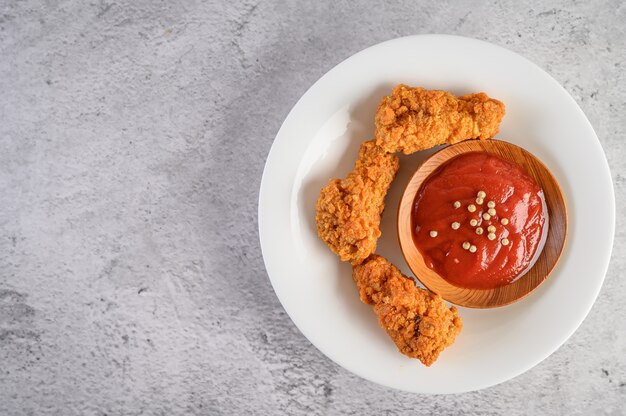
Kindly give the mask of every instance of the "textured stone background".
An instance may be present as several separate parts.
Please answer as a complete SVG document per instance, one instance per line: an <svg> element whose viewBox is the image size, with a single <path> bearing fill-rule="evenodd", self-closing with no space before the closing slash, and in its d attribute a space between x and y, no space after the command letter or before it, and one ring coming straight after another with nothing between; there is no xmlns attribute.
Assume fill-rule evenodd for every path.
<svg viewBox="0 0 626 416"><path fill-rule="evenodd" d="M457 2L316 2L156 1L0 0L0 415L58 415L385 414L499 414L626 415L626 233L626 111L626 8L623 2L562 1L542 7L527 1L492 1L461 8ZM570 92L589 117L607 153L617 196L617 235L611 266L599 299L583 325L560 350L525 375L484 391L452 396L420 396L390 390L357 378L325 358L296 330L271 289L260 254L256 221L258 189L265 158L280 124L301 94L328 69L357 51L389 38L418 33L453 33L487 40L519 52L549 71Z"/></svg>

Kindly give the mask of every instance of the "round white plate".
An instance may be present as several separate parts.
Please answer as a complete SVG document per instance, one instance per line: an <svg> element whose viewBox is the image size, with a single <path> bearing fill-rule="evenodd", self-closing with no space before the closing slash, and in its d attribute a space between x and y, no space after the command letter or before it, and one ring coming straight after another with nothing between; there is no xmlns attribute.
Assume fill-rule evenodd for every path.
<svg viewBox="0 0 626 416"><path fill-rule="evenodd" d="M318 349L344 368L364 378L383 385L416 393L453 393L476 390L500 383L525 372L547 357L569 338L587 315L598 294L608 266L614 233L615 202L610 174L603 150L588 120L569 94L550 76L530 61L506 49L481 41L454 36L428 35L401 38L378 44L352 56L328 72L307 91L290 112L277 135L267 160L260 189L259 208L259 231L264 260L274 290L293 322ZM482 90L505 103L507 112L497 137L528 149L546 163L562 186L569 212L569 234L563 256L549 279L525 299L505 307L486 310L458 308L465 325L455 344L444 351L430 368L399 353L378 322L371 307L360 302L349 264L342 263L316 235L315 204L320 190L332 177L344 177L352 168L360 142L373 138L375 111L380 99L398 83L447 90L459 95ZM398 246L395 225L397 207L402 190L418 163L435 150L401 158L401 169L387 197L378 252L388 258L410 276Z"/></svg>

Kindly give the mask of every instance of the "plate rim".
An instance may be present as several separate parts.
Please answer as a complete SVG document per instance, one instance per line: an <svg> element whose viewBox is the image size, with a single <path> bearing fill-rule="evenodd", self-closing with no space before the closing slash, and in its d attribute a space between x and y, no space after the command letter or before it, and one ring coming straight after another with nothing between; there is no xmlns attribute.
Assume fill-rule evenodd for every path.
<svg viewBox="0 0 626 416"><path fill-rule="evenodd" d="M604 283L611 259L614 244L616 220L615 192L614 185L605 151L591 123L578 104L571 95L558 81L542 68L524 56L502 46L479 39L469 37L445 34L421 34L393 38L367 47L345 58L328 70L308 88L290 109L276 134L269 151L264 165L257 203L257 211L258 229L261 252L265 268L272 287L283 308L293 323L307 340L325 356L347 371L376 384L392 389L421 394L453 394L480 390L494 386L512 379L530 370L553 354L557 350L568 340L584 321L595 303ZM468 41L480 44L484 47L494 48L500 52L510 54L524 61L537 70L570 100L595 139L591 141L602 156L609 190L608 197L611 202L609 209L610 239L607 252L604 256L602 263L604 265L599 282L588 305L584 309L581 319L566 334L559 342L547 349L548 353L536 359L530 359L528 366L520 370L516 370L504 377L485 383L478 383L471 388L440 392L420 392L413 389L389 385L368 376L358 369L346 368L332 352L322 350L303 329L293 317L293 312L288 310L285 302L275 284L268 266L267 250L264 246L263 229L264 224L262 203L267 190L268 167L274 155L277 151L277 140L281 135L287 122L295 111L320 83L351 59L378 48L383 48L396 42L406 41L414 39L446 39L454 41Z"/></svg>

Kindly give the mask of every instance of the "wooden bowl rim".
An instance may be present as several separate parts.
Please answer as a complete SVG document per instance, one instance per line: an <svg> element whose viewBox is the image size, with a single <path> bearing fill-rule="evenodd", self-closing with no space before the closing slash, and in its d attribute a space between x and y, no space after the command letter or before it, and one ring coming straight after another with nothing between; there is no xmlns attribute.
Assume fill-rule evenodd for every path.
<svg viewBox="0 0 626 416"><path fill-rule="evenodd" d="M397 233L401 252L407 264L418 280L430 290L441 295L444 299L454 304L465 307L485 309L509 305L527 296L544 282L552 273L559 261L564 249L568 232L568 214L567 205L560 185L548 167L537 157L526 149L503 140L489 139L491 140L469 140L449 145L439 150L421 162L416 168L406 185L399 203L397 213ZM516 290L524 279L539 265L539 259L527 273L510 284L492 289L471 289L459 287L450 283L423 263L423 258L413 241L411 227L411 211L414 200L422 185L440 166L455 157L465 153L474 152L494 153L519 165L520 162L492 150L499 146L510 147L528 156L546 173L546 177L552 182L555 193L554 198L561 207L563 213L560 219L563 224L563 237L557 241L557 251L544 276L522 291ZM415 182L423 167L428 165L428 162L446 152L451 153L449 157L444 158L427 173L415 187ZM539 258L543 257L553 229L553 212L549 212L548 235ZM409 252L416 254L422 267L428 270L429 276L422 276L417 264L413 264ZM406 219L402 211L407 205L411 208ZM546 201L552 200L543 186ZM528 171L527 167L522 165L531 177L537 179L533 173ZM444 287L448 290L441 293L440 287ZM504 300L498 300L501 294L505 295ZM466 299L476 297L477 301ZM408 234L410 241L405 241ZM460 148L461 152L455 153ZM409 198L409 204L405 203ZM553 204L548 204L548 208Z"/></svg>

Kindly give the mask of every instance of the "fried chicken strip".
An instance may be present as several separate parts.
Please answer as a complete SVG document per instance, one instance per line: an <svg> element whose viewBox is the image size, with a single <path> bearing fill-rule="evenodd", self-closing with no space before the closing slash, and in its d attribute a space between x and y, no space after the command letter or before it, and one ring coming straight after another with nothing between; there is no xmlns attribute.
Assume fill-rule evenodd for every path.
<svg viewBox="0 0 626 416"><path fill-rule="evenodd" d="M383 257L373 254L362 264L353 267L353 278L357 285L362 302L373 305L381 327L385 329L396 345L400 352L410 357L419 359L426 367L435 362L441 351L454 342L462 327L462 322L455 307L448 308L441 297L429 291L416 287L415 282L402 274L400 270Z"/></svg>
<svg viewBox="0 0 626 416"><path fill-rule="evenodd" d="M353 264L358 264L375 251L377 240L381 233L379 228L382 212L384 208L384 198L399 167L399 161L397 156L387 153L380 148L372 140L362 143L360 148L358 158L353 169L344 180L331 179L326 187L322 189L316 205L316 223L319 237L344 261L349 261Z"/></svg>
<svg viewBox="0 0 626 416"><path fill-rule="evenodd" d="M376 144L389 153L402 151L405 155L444 144L451 144L470 139L488 139L498 133L500 123L505 113L505 107L502 102L488 97L485 93L470 94L461 97L457 97L445 91L414 88L401 84L393 89L392 94L382 98L375 116L376 128Z"/></svg>

